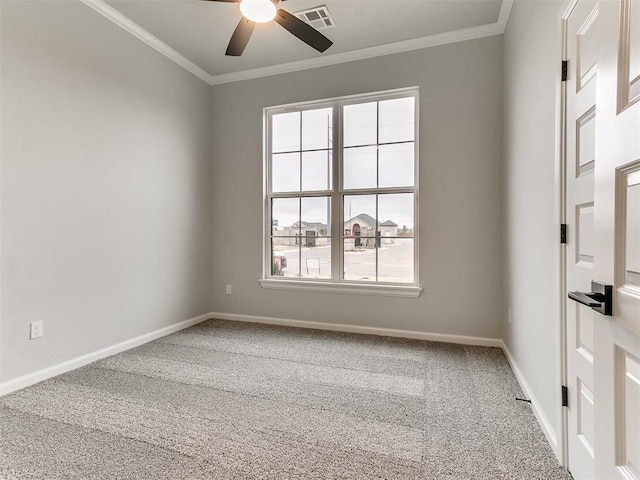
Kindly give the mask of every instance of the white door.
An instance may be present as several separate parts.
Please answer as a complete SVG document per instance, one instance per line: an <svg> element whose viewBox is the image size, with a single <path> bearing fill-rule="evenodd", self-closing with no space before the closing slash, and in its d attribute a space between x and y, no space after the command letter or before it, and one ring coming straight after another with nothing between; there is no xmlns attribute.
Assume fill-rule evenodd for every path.
<svg viewBox="0 0 640 480"><path fill-rule="evenodd" d="M601 49L599 59L599 86L597 98L598 121L596 125L596 186L595 190L596 252L595 275L614 286L614 315L610 317L599 316L594 326L595 344L596 434L596 477L610 479L640 479L640 0L604 0L600 7Z"/></svg>
<svg viewBox="0 0 640 480"><path fill-rule="evenodd" d="M579 0L566 20L565 27L566 36L567 80L565 85L566 111L566 218L567 226L566 271L567 291L590 292L596 260L595 235L595 209L594 198L596 159L596 96L598 84L598 42L599 2L595 0ZM594 327L598 315L590 307L569 300L566 305L567 333L567 383L569 404L568 409L568 468L576 479L593 478L595 469L594 453L595 449L595 400L597 394L594 383Z"/></svg>
<svg viewBox="0 0 640 480"><path fill-rule="evenodd" d="M612 315L604 315L574 301L567 302L567 380L569 389L568 424L568 466L576 479L586 478L640 480L640 0L603 0L598 3L580 0L568 18L566 25L569 78L566 87L566 181L567 193L566 214L571 233L566 254L567 287L569 291L591 292L591 279L612 286L613 308Z"/></svg>

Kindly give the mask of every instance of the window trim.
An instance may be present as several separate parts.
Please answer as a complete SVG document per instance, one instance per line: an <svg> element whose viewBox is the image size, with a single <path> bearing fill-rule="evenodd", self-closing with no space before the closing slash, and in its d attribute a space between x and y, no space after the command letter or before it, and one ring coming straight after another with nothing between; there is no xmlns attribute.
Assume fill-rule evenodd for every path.
<svg viewBox="0 0 640 480"><path fill-rule="evenodd" d="M259 280L260 285L266 289L337 293L383 296L405 297L410 298L417 298L423 289L419 286L407 284L387 284L379 282L373 283L359 283L346 281L336 282L330 280L310 279L302 279L275 277L265 278Z"/></svg>
<svg viewBox="0 0 640 480"><path fill-rule="evenodd" d="M412 297L418 297L422 290L419 279L419 122L419 93L418 86L398 89L269 107L263 108L263 259L262 276L259 282L263 288L293 290ZM274 115L293 112L300 112L322 108L332 108L332 181L331 190L299 192L300 197L326 196L331 198L331 279L283 277L272 275L271 254L271 199L276 198L291 197L294 192L272 192L271 163L271 119ZM414 96L414 123L415 127L414 146L414 185L410 187L391 187L360 189L343 189L343 171L342 140L343 111L345 106L373 101L380 101ZM345 280L340 273L344 263L343 240L344 208L342 204L342 198L347 195L393 194L394 193L412 193L414 197L413 273L414 281L405 283L358 280Z"/></svg>

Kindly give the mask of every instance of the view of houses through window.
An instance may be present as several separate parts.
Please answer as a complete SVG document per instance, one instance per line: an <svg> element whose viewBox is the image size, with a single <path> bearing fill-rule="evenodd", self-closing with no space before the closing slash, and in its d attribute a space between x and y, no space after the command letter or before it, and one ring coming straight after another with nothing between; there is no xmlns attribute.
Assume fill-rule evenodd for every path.
<svg viewBox="0 0 640 480"><path fill-rule="evenodd" d="M321 104L306 105L281 111L276 108L267 111L268 143L267 200L270 229L268 233L271 277L410 284L416 282L415 250L416 156L416 90L406 90L401 92L335 100Z"/></svg>

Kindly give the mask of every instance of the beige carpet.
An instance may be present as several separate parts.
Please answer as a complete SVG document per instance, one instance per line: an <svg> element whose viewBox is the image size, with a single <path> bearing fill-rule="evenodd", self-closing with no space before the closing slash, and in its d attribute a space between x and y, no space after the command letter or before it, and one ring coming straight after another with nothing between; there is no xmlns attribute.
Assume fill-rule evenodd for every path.
<svg viewBox="0 0 640 480"><path fill-rule="evenodd" d="M560 479L571 478L558 464L527 403L514 400L522 394L501 350L496 349L212 320L77 370L0 398L0 479L488 479Z"/></svg>

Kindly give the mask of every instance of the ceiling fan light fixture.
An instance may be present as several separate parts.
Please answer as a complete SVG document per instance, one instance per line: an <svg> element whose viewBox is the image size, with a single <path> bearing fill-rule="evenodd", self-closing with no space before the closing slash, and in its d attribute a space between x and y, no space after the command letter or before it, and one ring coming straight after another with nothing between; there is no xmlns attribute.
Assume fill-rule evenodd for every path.
<svg viewBox="0 0 640 480"><path fill-rule="evenodd" d="M270 0L242 0L240 3L240 10L243 16L249 20L258 23L264 23L272 21L275 18L277 10L275 4Z"/></svg>

